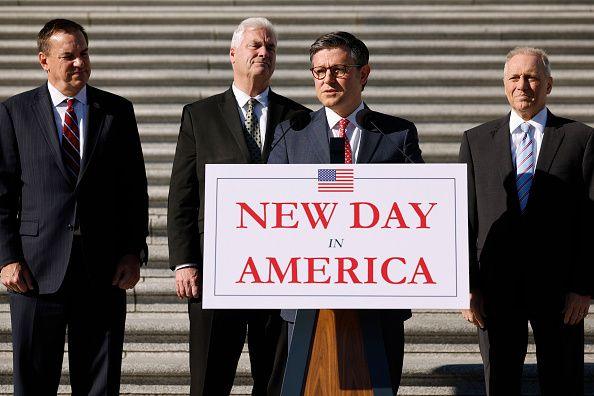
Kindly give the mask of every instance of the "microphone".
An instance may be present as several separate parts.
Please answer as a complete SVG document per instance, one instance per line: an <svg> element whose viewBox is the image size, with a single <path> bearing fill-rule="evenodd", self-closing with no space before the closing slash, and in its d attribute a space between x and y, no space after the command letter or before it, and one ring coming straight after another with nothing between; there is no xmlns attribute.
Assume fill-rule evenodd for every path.
<svg viewBox="0 0 594 396"><path fill-rule="evenodd" d="M335 164L344 164L345 160L345 138L341 137L331 137L329 142L330 154L330 163Z"/></svg>
<svg viewBox="0 0 594 396"><path fill-rule="evenodd" d="M388 134L385 133L377 124L379 117L381 117L381 114L376 113L366 107L359 111L356 116L356 121L362 128L371 132L376 131L380 133L390 141L392 141ZM405 158L409 162L414 164L415 162L397 145L393 145Z"/></svg>
<svg viewBox="0 0 594 396"><path fill-rule="evenodd" d="M309 123L311 118L310 115L310 111L304 110L300 110L289 120L289 126L282 134L277 141L273 143L271 147L269 152L272 152L273 150L289 131L289 130L300 131L304 129Z"/></svg>

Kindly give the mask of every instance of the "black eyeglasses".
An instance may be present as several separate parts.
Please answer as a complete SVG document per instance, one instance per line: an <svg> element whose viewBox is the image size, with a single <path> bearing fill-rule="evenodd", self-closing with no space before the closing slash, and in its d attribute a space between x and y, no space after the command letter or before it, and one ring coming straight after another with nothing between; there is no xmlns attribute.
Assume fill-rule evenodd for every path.
<svg viewBox="0 0 594 396"><path fill-rule="evenodd" d="M326 76L328 69L332 77L337 78L345 78L346 76L353 67L360 67L363 65L346 65L338 64L327 68L322 66L314 67L310 69L314 78L319 80L323 80Z"/></svg>

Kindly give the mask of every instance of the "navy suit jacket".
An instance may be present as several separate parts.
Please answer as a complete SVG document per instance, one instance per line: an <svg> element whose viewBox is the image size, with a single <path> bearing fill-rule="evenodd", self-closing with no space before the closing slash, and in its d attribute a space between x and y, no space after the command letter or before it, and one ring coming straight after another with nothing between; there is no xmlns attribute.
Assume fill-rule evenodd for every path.
<svg viewBox="0 0 594 396"><path fill-rule="evenodd" d="M146 249L146 237L148 233L148 204L147 183L141 146L132 104L128 100L87 85L88 103L88 119L79 178L75 181L68 173L63 162L58 132L56 128L50 95L46 83L38 88L15 96L0 105L0 267L15 261L24 261L30 268L40 294L53 293L59 289L65 277L75 232L81 233L84 267L90 279L98 285L109 286L119 259L126 254L137 254Z"/></svg>
<svg viewBox="0 0 594 396"><path fill-rule="evenodd" d="M330 163L330 154L329 139L333 136L326 117L325 108L319 110L303 116L299 119L288 120L278 125L275 132L274 145L268 159L268 163L285 164L292 163L297 164L301 163L316 164ZM374 113L374 121L383 133L377 130L362 130L357 163L423 163L418 141L418 135L415 125L408 120L379 113ZM296 315L296 310L284 310L280 313L284 319L290 322L294 322ZM410 310L393 310L389 311L404 321L411 316Z"/></svg>

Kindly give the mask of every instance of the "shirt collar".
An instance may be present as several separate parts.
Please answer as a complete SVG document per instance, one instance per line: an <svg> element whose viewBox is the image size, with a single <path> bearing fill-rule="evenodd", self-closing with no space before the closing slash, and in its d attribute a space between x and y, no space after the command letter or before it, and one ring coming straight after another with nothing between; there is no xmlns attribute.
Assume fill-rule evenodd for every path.
<svg viewBox="0 0 594 396"><path fill-rule="evenodd" d="M66 100L70 98L70 97L64 95L48 81L47 84L48 88L54 107L58 106ZM88 104L87 103L87 89L86 85L73 97L84 105Z"/></svg>
<svg viewBox="0 0 594 396"><path fill-rule="evenodd" d="M327 107L325 107L326 116L329 126L331 129L343 118L331 109ZM349 121L351 123L357 128L361 129L356 120L356 115L357 117L358 112L364 108L364 104L362 101L359 106L347 117L346 117Z"/></svg>
<svg viewBox="0 0 594 396"><path fill-rule="evenodd" d="M544 107L541 111L534 116L531 120L527 121L523 120L513 109L511 112L509 124L510 133L514 133L520 130L519 127L522 123L527 122L533 126L537 130L542 133L544 133L544 129L546 125L548 114L547 107Z"/></svg>
<svg viewBox="0 0 594 396"><path fill-rule="evenodd" d="M244 108L246 104L251 98L248 94L244 92L233 84L232 87L233 92L239 107ZM268 86L264 91L257 95L252 98L256 99L263 107L268 107L268 97L270 89Z"/></svg>

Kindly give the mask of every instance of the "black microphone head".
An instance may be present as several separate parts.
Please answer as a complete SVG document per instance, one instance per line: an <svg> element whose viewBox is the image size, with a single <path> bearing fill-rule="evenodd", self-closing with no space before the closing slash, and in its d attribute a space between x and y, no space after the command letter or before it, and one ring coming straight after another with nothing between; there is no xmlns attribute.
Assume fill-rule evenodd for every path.
<svg viewBox="0 0 594 396"><path fill-rule="evenodd" d="M374 112L372 111L368 108L364 108L358 112L356 116L356 120L359 125L360 126L364 129L369 130L376 129L371 124Z"/></svg>
<svg viewBox="0 0 594 396"><path fill-rule="evenodd" d="M310 122L311 119L310 114L312 112L305 110L299 110L290 120L289 124L291 129L295 131L299 131L304 129Z"/></svg>
<svg viewBox="0 0 594 396"><path fill-rule="evenodd" d="M341 137L331 137L329 142L330 154L330 163L335 164L335 163L344 164L345 162L345 138Z"/></svg>

